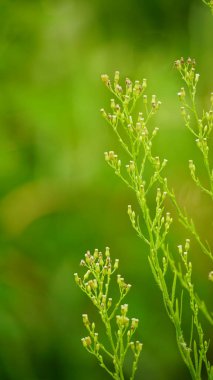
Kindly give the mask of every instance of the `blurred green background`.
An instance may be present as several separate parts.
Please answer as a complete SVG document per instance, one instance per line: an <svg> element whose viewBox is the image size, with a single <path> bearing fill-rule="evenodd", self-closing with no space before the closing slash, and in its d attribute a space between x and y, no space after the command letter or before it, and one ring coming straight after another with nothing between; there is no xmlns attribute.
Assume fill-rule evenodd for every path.
<svg viewBox="0 0 213 380"><path fill-rule="evenodd" d="M136 378L149 380L190 379L175 345L175 335L161 303L161 297L148 266L146 248L142 246L131 227L126 212L127 204L134 202L134 197L113 174L104 161L102 152L113 149L117 151L115 137L100 115L99 108L108 106L109 95L100 80L100 73L113 74L118 68L122 75L137 79L148 78L148 94L156 93L163 103L157 121L161 131L156 144L156 154L169 159L168 176L180 202L195 219L202 236L212 244L212 208L207 198L194 187L188 175L188 158L200 159L193 140L185 129L180 116L177 95L181 83L173 67L173 61L181 56L196 58L201 76L199 91L201 103L207 108L212 81L213 20L209 10L198 0L134 0L130 1L66 0L38 1L34 0L1 0L0 7L0 238L0 380L92 380L108 378L93 358L88 356L79 340L85 334L80 315L85 312L93 314L93 309L74 283L73 273L79 270L79 262L86 250L110 246L112 255L121 260L121 272L134 287L129 295L130 314L141 319L140 339L144 344L140 369ZM193 256L197 285L212 307L212 288L207 279L210 264L194 246ZM176 245L187 236L178 229L172 237Z"/></svg>

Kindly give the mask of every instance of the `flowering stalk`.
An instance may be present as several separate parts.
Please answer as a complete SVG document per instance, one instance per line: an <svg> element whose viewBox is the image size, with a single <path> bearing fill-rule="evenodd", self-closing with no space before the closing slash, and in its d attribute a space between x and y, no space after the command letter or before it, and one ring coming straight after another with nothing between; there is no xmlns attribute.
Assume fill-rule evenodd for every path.
<svg viewBox="0 0 213 380"><path fill-rule="evenodd" d="M195 138L196 143L198 148L201 153L208 180L208 186L204 186L196 173L196 167L194 161L189 159L189 167L191 176L196 185L204 192L210 196L213 201L213 169L210 165L209 157L210 149L210 145L209 140L210 140L213 128L213 91L210 96L210 107L208 111L204 112L199 116L196 105L196 91L200 75L195 70L195 60L191 60L190 58L186 61L182 58L174 63L176 67L187 87L188 93L187 95L183 86L178 94L181 104L181 112L186 126Z"/></svg>
<svg viewBox="0 0 213 380"><path fill-rule="evenodd" d="M124 364L127 352L131 350L133 354L133 359L131 371L130 380L134 380L135 372L136 372L139 358L142 348L142 344L138 341L134 342L132 339L138 327L139 320L135 318L129 319L128 315L128 304L121 303L131 288L130 284L125 283L124 278L117 274L117 283L119 294L118 300L115 303L109 295L111 280L113 275L118 268L120 260L116 259L114 263L111 260L109 248L107 247L104 255L96 249L92 256L89 251L85 254L85 259L80 263L87 271L81 279L75 272L75 281L80 288L89 298L95 306L99 313L104 326L108 342L108 345L103 344L100 339L94 322L91 323L87 314L82 315L84 325L88 332L88 336L82 338L82 343L88 352L96 357L101 367L104 368L111 377L116 380L123 380L126 378L124 374Z"/></svg>
<svg viewBox="0 0 213 380"><path fill-rule="evenodd" d="M202 242L192 221L189 220L178 204L173 191L169 188L167 180L163 175L167 160L160 160L159 156L154 156L152 152L152 143L159 129L150 125L152 119L160 107L161 103L156 96L152 95L150 101L145 92L147 85L146 80L132 82L128 77L123 87L119 82L119 72L116 72L112 82L107 75L102 75L102 80L114 97L110 102L112 112L108 113L102 109L101 113L113 129L121 145L129 158L129 162L123 166L117 154L113 151L105 152L105 159L109 165L128 187L134 191L137 199L140 211L139 217L129 204L128 213L132 225L140 238L147 244L149 252L148 259L154 277L161 291L165 309L175 328L177 343L182 357L190 372L192 379L201 380L201 374L204 367L209 380L213 378L212 367L207 357L208 345L200 320L200 313L204 314L208 321L213 325L213 318L204 303L195 292L192 280L192 263L188 259L188 253L190 245L190 239L186 240L184 247L178 246L178 257L175 256L168 244L167 237L173 219L165 206L165 199L170 198L178 213L179 219L186 228L195 237L203 252L213 259L209 246ZM183 290L187 297L186 302L191 314L191 320L190 337L187 337L188 328L184 333L184 316L182 312L183 304ZM143 110L137 114L133 113L136 103L142 96ZM154 191L156 207L153 214L150 207L150 198ZM169 279L172 275L172 284Z"/></svg>

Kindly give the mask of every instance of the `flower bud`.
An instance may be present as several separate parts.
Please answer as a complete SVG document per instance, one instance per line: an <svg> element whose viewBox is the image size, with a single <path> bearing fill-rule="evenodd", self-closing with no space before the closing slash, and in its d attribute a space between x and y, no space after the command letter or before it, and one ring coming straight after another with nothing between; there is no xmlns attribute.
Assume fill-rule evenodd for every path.
<svg viewBox="0 0 213 380"><path fill-rule="evenodd" d="M147 86L147 79L144 78L142 82L142 87L144 90Z"/></svg>
<svg viewBox="0 0 213 380"><path fill-rule="evenodd" d="M107 306L108 310L111 306L112 304L112 298L108 298Z"/></svg>
<svg viewBox="0 0 213 380"><path fill-rule="evenodd" d="M98 339L98 333L94 333L94 343L97 343Z"/></svg>
<svg viewBox="0 0 213 380"><path fill-rule="evenodd" d="M191 173L194 173L195 171L195 166L193 162L193 160L189 160L189 168Z"/></svg>
<svg viewBox="0 0 213 380"><path fill-rule="evenodd" d="M195 83L197 84L199 80L200 74L196 73L195 76Z"/></svg>
<svg viewBox="0 0 213 380"><path fill-rule="evenodd" d="M186 252L187 250L187 253L190 247L190 239L186 239L185 248Z"/></svg>
<svg viewBox="0 0 213 380"><path fill-rule="evenodd" d="M114 109L115 107L115 101L116 100L112 99L110 101L111 108Z"/></svg>
<svg viewBox="0 0 213 380"><path fill-rule="evenodd" d="M98 257L98 249L95 249L94 252L94 254L93 254L95 261Z"/></svg>
<svg viewBox="0 0 213 380"><path fill-rule="evenodd" d="M114 270L118 269L119 263L119 259L116 259L114 265Z"/></svg>
<svg viewBox="0 0 213 380"><path fill-rule="evenodd" d="M115 85L118 84L120 78L120 74L119 71L115 71L114 78L114 83Z"/></svg>
<svg viewBox="0 0 213 380"><path fill-rule="evenodd" d="M132 340L129 344L129 345L133 352L135 352L135 344Z"/></svg>
<svg viewBox="0 0 213 380"><path fill-rule="evenodd" d="M107 74L103 74L102 73L101 78L104 84L107 84L109 81L109 76Z"/></svg>
<svg viewBox="0 0 213 380"><path fill-rule="evenodd" d="M178 250L181 255L183 251L182 245L178 245Z"/></svg>
<svg viewBox="0 0 213 380"><path fill-rule="evenodd" d="M116 84L115 88L115 92L119 94L120 93L122 93L123 89L122 88L119 84Z"/></svg>
<svg viewBox="0 0 213 380"><path fill-rule="evenodd" d="M142 348L143 345L141 345L143 344L138 341L136 341L136 349L138 352L139 354L141 352Z"/></svg>
<svg viewBox="0 0 213 380"><path fill-rule="evenodd" d="M213 282L213 271L211 271L208 276L209 280Z"/></svg>
<svg viewBox="0 0 213 380"><path fill-rule="evenodd" d="M91 338L88 336L86 337L81 339L82 341L83 346L87 348L88 347L92 344Z"/></svg>
<svg viewBox="0 0 213 380"><path fill-rule="evenodd" d="M122 315L126 315L128 311L128 304L123 304L125 305L121 305L121 313Z"/></svg>
<svg viewBox="0 0 213 380"><path fill-rule="evenodd" d="M80 279L77 273L74 273L75 282L78 284L80 283Z"/></svg>
<svg viewBox="0 0 213 380"><path fill-rule="evenodd" d="M89 269L85 274L83 278L85 279L83 280L87 280L91 272Z"/></svg>
<svg viewBox="0 0 213 380"><path fill-rule="evenodd" d="M106 247L105 252L106 257L109 257L110 255L110 251L109 247Z"/></svg>
<svg viewBox="0 0 213 380"><path fill-rule="evenodd" d="M137 328L138 326L139 320L135 318L132 318L131 321L131 329L133 329L133 330Z"/></svg>
<svg viewBox="0 0 213 380"><path fill-rule="evenodd" d="M132 83L130 79L128 78L126 78L126 92L127 94L131 94L132 92Z"/></svg>
<svg viewBox="0 0 213 380"><path fill-rule="evenodd" d="M132 209L131 205L128 205L128 209L127 212L130 217L131 217L132 213Z"/></svg>

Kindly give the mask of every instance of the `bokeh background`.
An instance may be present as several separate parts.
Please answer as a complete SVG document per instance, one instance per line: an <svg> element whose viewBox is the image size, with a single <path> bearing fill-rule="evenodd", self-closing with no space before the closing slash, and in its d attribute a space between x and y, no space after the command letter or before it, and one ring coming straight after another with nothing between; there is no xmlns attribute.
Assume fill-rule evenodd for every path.
<svg viewBox="0 0 213 380"><path fill-rule="evenodd" d="M181 56L196 58L201 78L199 89L199 101L207 107L212 86L213 47L213 20L209 10L198 0L134 0L130 1L68 0L37 1L33 0L1 0L0 5L0 306L0 380L92 380L108 378L93 358L86 353L79 340L85 334L80 315L85 312L93 316L94 310L74 283L73 272L80 271L78 263L87 249L111 247L112 256L120 258L122 275L134 286L129 294L130 314L141 319L139 337L145 345L137 378L153 380L178 379L189 379L189 375L182 362L175 343L175 334L162 306L161 297L148 266L147 252L131 228L126 212L128 204L134 202L134 197L114 175L103 159L103 152L117 147L115 137L100 115L99 108L107 107L110 96L100 81L100 73L113 74L118 68L123 77L128 76L133 79L148 78L148 94L156 93L163 103L157 121L161 131L156 144L156 154L169 159L167 174L180 202L194 218L202 235L212 246L212 207L208 199L195 188L188 175L188 158L200 159L193 140L185 129L179 113L177 94L181 83L173 66L173 61ZM193 256L197 287L212 307L212 284L207 280L210 264L194 245ZM172 239L176 245L188 236L180 229L173 232Z"/></svg>

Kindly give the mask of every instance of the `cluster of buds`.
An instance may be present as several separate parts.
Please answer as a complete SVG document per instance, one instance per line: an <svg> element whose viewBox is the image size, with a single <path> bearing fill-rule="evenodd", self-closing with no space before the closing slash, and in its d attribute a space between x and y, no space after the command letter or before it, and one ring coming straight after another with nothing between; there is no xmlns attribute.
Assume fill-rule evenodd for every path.
<svg viewBox="0 0 213 380"><path fill-rule="evenodd" d="M125 315L127 314L123 312L121 315L116 315L116 321L119 328L119 330L121 330L127 327L128 327L129 323L129 318ZM122 312L122 307L127 307L128 309L128 305L126 304L121 306L121 310Z"/></svg>
<svg viewBox="0 0 213 380"><path fill-rule="evenodd" d="M89 251L86 252L85 257L79 264L87 269L83 277L84 278L80 278L77 273L74 274L75 280L78 285L89 297L96 306L100 309L109 309L112 303L112 299L107 297L108 291L109 282L111 275L118 269L119 261L120 260L116 259L113 264L110 257L109 247L107 247L104 254L95 249L93 256ZM85 325L89 323L88 318L86 314L84 314L83 321Z"/></svg>
<svg viewBox="0 0 213 380"><path fill-rule="evenodd" d="M131 160L129 163L129 164L126 165L126 168L128 173L131 177L135 178L135 174L136 170L135 162Z"/></svg>
<svg viewBox="0 0 213 380"><path fill-rule="evenodd" d="M167 212L165 218L165 231L168 231L172 222L173 222L173 220L170 213L171 212Z"/></svg>
<svg viewBox="0 0 213 380"><path fill-rule="evenodd" d="M132 342L131 339L135 332L138 327L139 321L139 319L135 318L131 318L131 320L127 317L128 309L128 304L124 304L122 305L121 306L121 313L120 315L116 315L116 322L118 326L118 330L117 333L118 337L119 337L123 336L124 332L122 331L126 331L127 337L127 342L128 346L132 348L134 353L135 351L136 353L140 352L142 348L142 344L137 341L138 342Z"/></svg>
<svg viewBox="0 0 213 380"><path fill-rule="evenodd" d="M128 339L129 338L130 338L138 327L139 321L139 319L135 318L131 318L131 322L130 320L127 316L128 310L128 304L123 304L125 305L121 305L121 315L116 315L116 322L118 326L120 331L121 331L125 328L129 327L130 328L127 332Z"/></svg>
<svg viewBox="0 0 213 380"><path fill-rule="evenodd" d="M151 139L149 137L149 132L147 128L145 123L143 124L141 124L141 132L139 132L139 123L136 124L136 125L138 136L139 134L138 139L141 144L142 141L144 149L146 152L151 151L152 143Z"/></svg>
<svg viewBox="0 0 213 380"><path fill-rule="evenodd" d="M112 298L108 296L109 290L109 284L112 276L114 272L118 269L119 265L119 260L117 259L113 262L111 261L109 248L107 247L104 254L95 249L93 256L88 250L85 255L85 259L81 260L80 265L86 268L86 272L81 279L76 272L74 275L77 284L89 297L93 303L99 310L102 316L106 316L108 312L112 305ZM125 283L124 279L121 275L117 275L117 282L119 289L121 299L123 299L131 288L131 284ZM83 322L86 328L89 329L90 323L87 314L82 314Z"/></svg>
<svg viewBox="0 0 213 380"><path fill-rule="evenodd" d="M132 285L125 283L124 278L117 274L117 282L119 289L120 296L114 307L109 311L112 305L112 298L108 297L111 276L118 268L119 263L118 258L112 263L108 246L103 254L96 249L92 255L88 250L83 260L79 264L87 270L81 279L76 272L74 275L75 280L79 287L87 294L97 308L106 329L106 333L109 340L112 352L99 341L99 334L97 333L95 323L91 323L87 314L82 314L82 321L88 333L87 336L81 339L83 347L90 353L96 356L101 366L106 368L104 356L107 352L113 360L114 369L116 374L120 374L123 364L124 357L128 349L132 348L134 354L133 369L136 370L137 362L143 345L137 341L132 343L132 337L138 327L139 320L135 318L127 318L128 308L128 304L120 304ZM116 329L115 334L110 331L113 325ZM112 344L115 335L118 342ZM116 314L120 306L120 316ZM110 324L114 317L116 323Z"/></svg>
<svg viewBox="0 0 213 380"><path fill-rule="evenodd" d="M110 88L111 87L111 83L108 75L106 74L102 74L101 77L102 80L105 85Z"/></svg>
<svg viewBox="0 0 213 380"><path fill-rule="evenodd" d="M137 121L134 128L133 126L133 125L132 121L129 126L128 124L129 129L131 126L133 130L134 129L137 135L141 140L143 137L144 136L148 136L148 131L144 117L142 112L139 112Z"/></svg>
<svg viewBox="0 0 213 380"><path fill-rule="evenodd" d="M163 160L161 163L159 156L157 156L152 159L154 169L156 170L156 173L158 173L162 171L166 166L168 161L167 159L163 159Z"/></svg>
<svg viewBox="0 0 213 380"><path fill-rule="evenodd" d="M132 210L132 206L130 205L128 205L127 212L131 223L133 228L134 228L138 235L139 236L147 242L146 238L141 229L139 218L139 216L136 217L135 211ZM138 200L143 208L146 203L146 196L143 182L139 187L137 194Z"/></svg>
<svg viewBox="0 0 213 380"><path fill-rule="evenodd" d="M135 221L136 214L135 216L135 211L132 210L132 206L130 205L128 205L127 212L129 216L131 222L134 228L135 224L136 226L136 219Z"/></svg>
<svg viewBox="0 0 213 380"><path fill-rule="evenodd" d="M131 284L127 283L125 283L124 278L120 276L122 275L118 274L117 277L117 282L119 286L120 292L122 295L127 293L131 288Z"/></svg>
<svg viewBox="0 0 213 380"><path fill-rule="evenodd" d="M100 111L102 116L107 120L114 129L117 127L118 120L118 116L120 112L120 106L115 104L115 109L113 114L107 114L105 110L102 107ZM115 100L113 99L111 99L111 106L114 107L114 104L112 102L113 101Z"/></svg>
<svg viewBox="0 0 213 380"><path fill-rule="evenodd" d="M121 165L121 160L119 159L118 158L117 154L114 153L114 151L108 151L110 152L105 152L104 154L106 162L114 169L116 173L120 173Z"/></svg>
<svg viewBox="0 0 213 380"><path fill-rule="evenodd" d="M152 95L151 102L152 109L153 111L157 111L160 107L161 105L161 101L157 100L157 99L156 95Z"/></svg>
<svg viewBox="0 0 213 380"><path fill-rule="evenodd" d="M160 207L164 201L166 197L167 193L166 191L162 192L160 188L157 188L156 197L156 201L157 207Z"/></svg>
<svg viewBox="0 0 213 380"><path fill-rule="evenodd" d="M193 160L189 160L189 167L190 173L193 179L194 177L195 179L195 172L196 168L194 163Z"/></svg>
<svg viewBox="0 0 213 380"><path fill-rule="evenodd" d="M134 86L132 92L134 97L136 98L140 96L146 88L147 86L147 80L145 79L144 78L141 84L140 81L136 80L134 84Z"/></svg>
<svg viewBox="0 0 213 380"><path fill-rule="evenodd" d="M190 67L195 68L196 63L195 59L191 59L190 57L185 61L183 57L182 57L174 62L174 66L179 70L181 70L186 67Z"/></svg>
<svg viewBox="0 0 213 380"><path fill-rule="evenodd" d="M178 245L178 251L181 257L181 258L186 270L186 274L185 277L190 288L192 287L191 281L192 271L192 265L191 261L188 261L188 254L190 247L190 239L186 239L184 247L182 245Z"/></svg>
<svg viewBox="0 0 213 380"><path fill-rule="evenodd" d="M134 354L135 353L140 354L140 353L142 349L143 345L142 343L138 341L134 342L131 341L129 344Z"/></svg>
<svg viewBox="0 0 213 380"><path fill-rule="evenodd" d="M163 204L167 195L167 192L165 191L162 192L160 188L157 188L156 195L156 209L155 216L153 220L152 227L156 232L157 235L159 235L159 240L162 244L165 239L167 234L168 234L170 227L173 221L170 212L166 212L165 216L164 213L164 206ZM163 261L163 265L166 267L163 269L166 269L167 264L165 260L165 264ZM164 179L165 184L166 183L166 179Z"/></svg>
<svg viewBox="0 0 213 380"><path fill-rule="evenodd" d="M91 352L96 352L97 354L100 348L100 344L98 340L98 334L99 333L95 332L95 324L94 322L92 323L89 322L89 319L87 314L83 314L82 317L83 323L89 333L89 336L82 338L81 340L84 347Z"/></svg>
<svg viewBox="0 0 213 380"><path fill-rule="evenodd" d="M120 105L116 103L114 98L113 97L110 101L110 104L111 108L115 114L119 115L121 113L121 109Z"/></svg>
<svg viewBox="0 0 213 380"><path fill-rule="evenodd" d="M120 78L120 74L119 71L115 71L114 78L114 90L117 95L122 94L123 90L119 83Z"/></svg>
<svg viewBox="0 0 213 380"><path fill-rule="evenodd" d="M90 336L86 336L88 337L85 337L81 339L82 343L85 348L90 348L92 343L92 341Z"/></svg>
<svg viewBox="0 0 213 380"><path fill-rule="evenodd" d="M161 240L163 241L165 238L165 237L169 230L170 226L173 221L172 217L171 216L170 212L167 212L165 216L162 215L163 211L163 208L157 207L156 210L156 215L155 220L153 224L153 227L156 226L156 231L160 232L164 225L164 232L163 232Z"/></svg>
<svg viewBox="0 0 213 380"><path fill-rule="evenodd" d="M162 101L157 100L157 99L156 95L152 95L151 99L151 103L152 111L157 111L160 107L162 103L160 102ZM146 106L148 103L148 98L146 94L144 95L143 96L143 102Z"/></svg>
<svg viewBox="0 0 213 380"><path fill-rule="evenodd" d="M189 168L191 176L193 180L197 185L198 186L203 189L203 186L201 184L199 179L196 175L196 167L193 161L194 160L189 160Z"/></svg>
<svg viewBox="0 0 213 380"><path fill-rule="evenodd" d="M180 73L182 77L187 84L188 86L192 88L193 93L195 93L197 83L198 83L200 75L199 74L195 72L195 67L196 63L194 59L189 58L185 61L183 57L181 57L181 59L175 61L175 66ZM185 92L183 88L182 88L178 95L180 99L180 100L184 100L185 96Z"/></svg>
<svg viewBox="0 0 213 380"><path fill-rule="evenodd" d="M185 278L186 287L187 286L190 298L190 303L191 307L195 314L194 315L196 316L198 312L198 306L195 300L194 295L194 291L192 281L192 265L191 261L188 261L188 254L190 247L190 240L188 239L186 239L185 245L184 247L181 245L178 246L178 250L184 266L185 270L185 275L182 276Z"/></svg>
<svg viewBox="0 0 213 380"><path fill-rule="evenodd" d="M203 137L204 138L200 138L196 139L196 142L198 147L201 151L203 154L207 155L209 150L208 144L207 142L207 138Z"/></svg>
<svg viewBox="0 0 213 380"><path fill-rule="evenodd" d="M137 98L143 93L147 86L147 80L143 79L141 82L136 80L134 83L128 78L126 78L125 83L125 88L122 87L119 82L120 82L120 75L119 71L116 71L114 75L114 82L112 87L112 85L108 75L107 74L103 74L102 73L101 78L104 84L121 100L127 105L132 99L136 99Z"/></svg>
<svg viewBox="0 0 213 380"><path fill-rule="evenodd" d="M184 87L182 87L178 93L178 96L180 101L184 101L185 99L186 94L185 91Z"/></svg>
<svg viewBox="0 0 213 380"><path fill-rule="evenodd" d="M206 122L203 128L204 135L209 136L212 130L213 126L213 92L212 95L212 102L211 106L212 110L211 108L208 112L205 113L205 122Z"/></svg>

